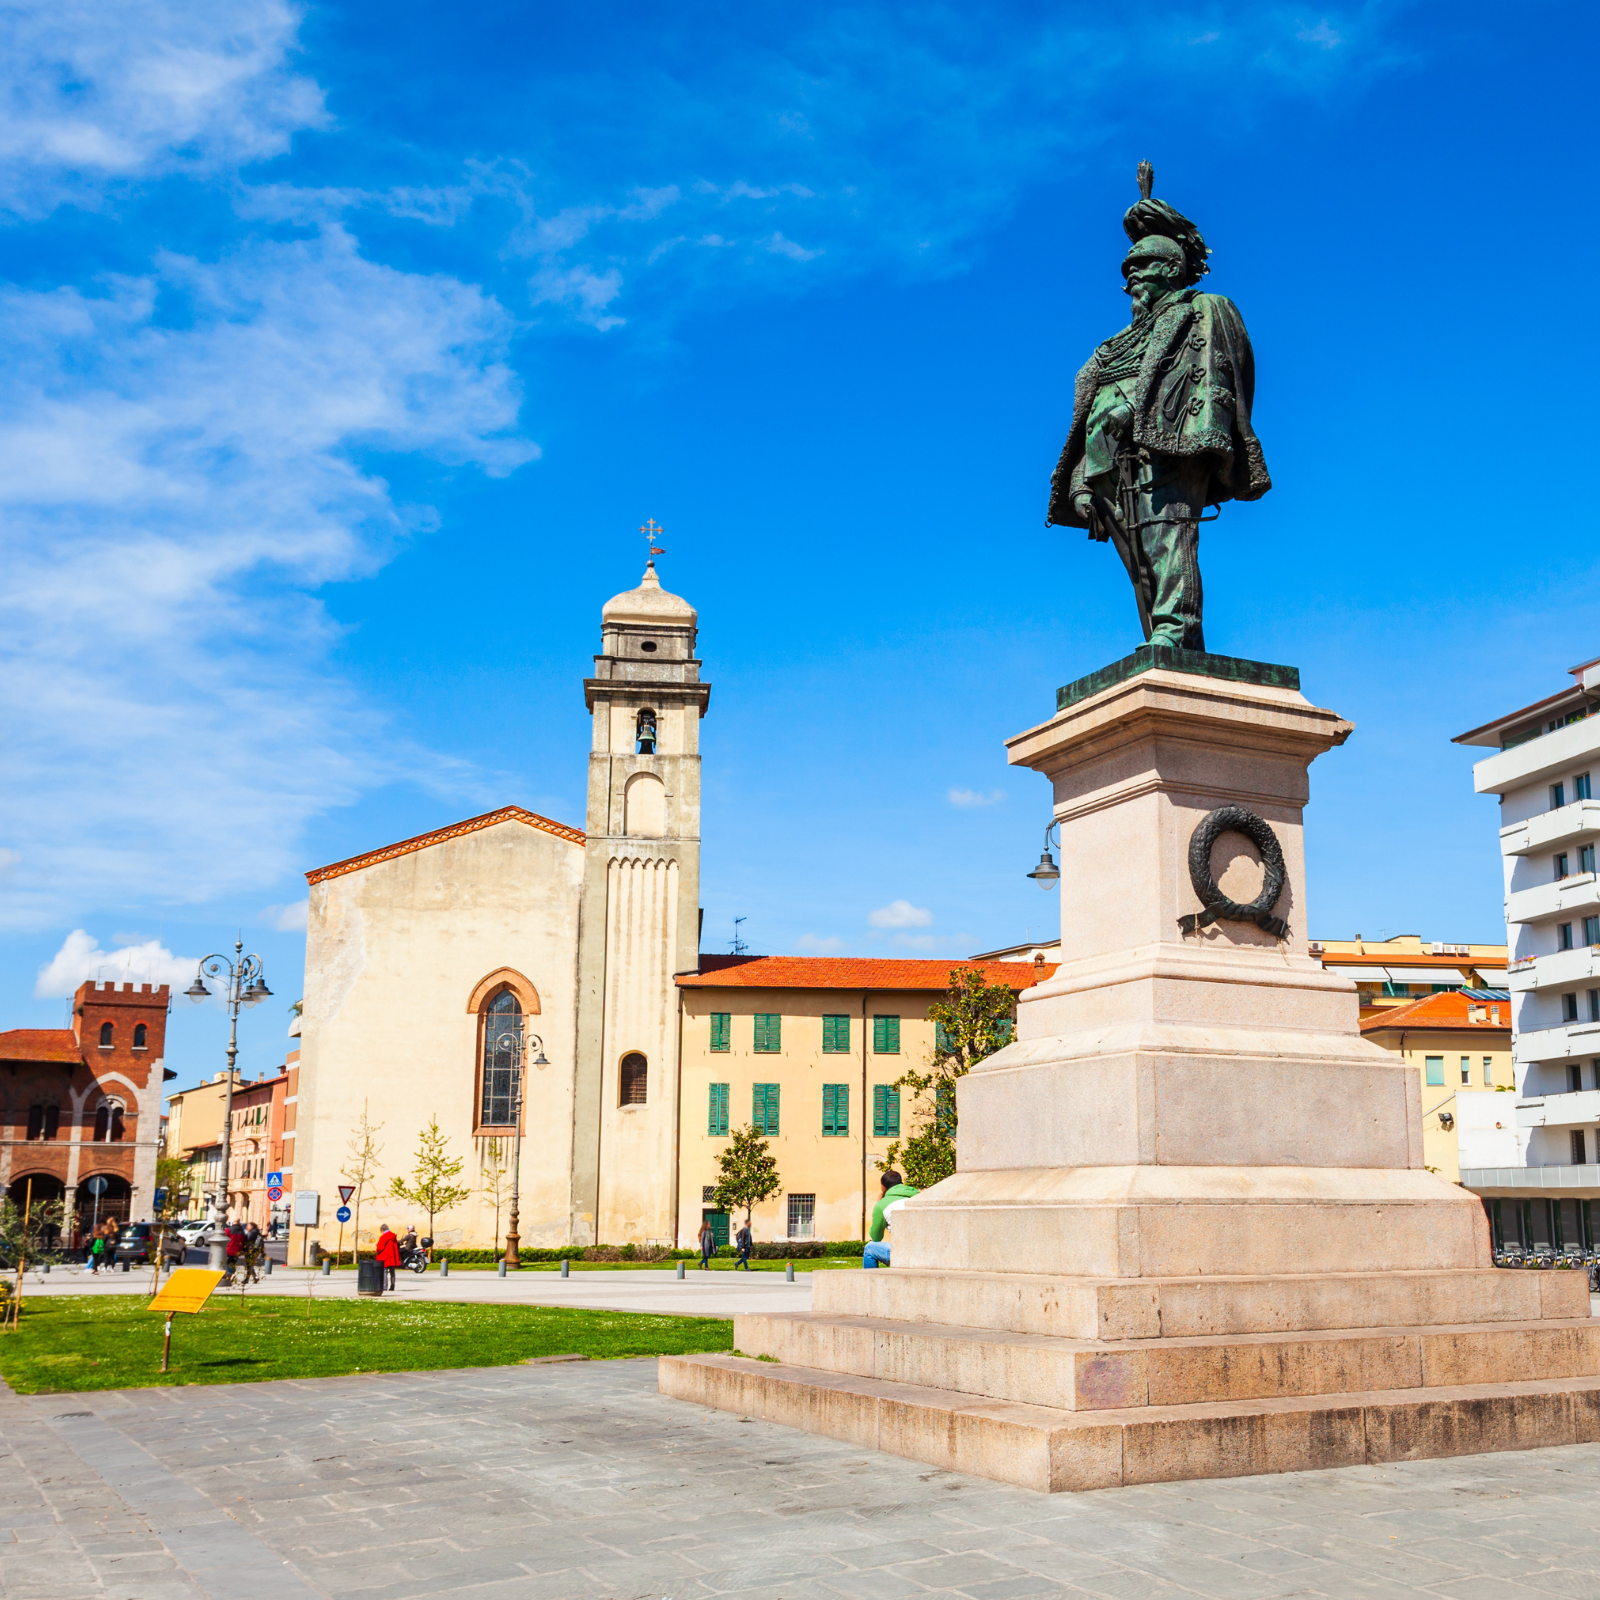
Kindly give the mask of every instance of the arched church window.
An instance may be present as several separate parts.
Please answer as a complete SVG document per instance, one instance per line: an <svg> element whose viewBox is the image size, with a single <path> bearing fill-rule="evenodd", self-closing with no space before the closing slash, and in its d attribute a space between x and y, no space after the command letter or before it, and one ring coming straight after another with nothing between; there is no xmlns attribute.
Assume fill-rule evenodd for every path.
<svg viewBox="0 0 1600 1600"><path fill-rule="evenodd" d="M108 1021L101 1025L99 1036L99 1043L101 1048L110 1048L113 1044L113 1024Z"/></svg>
<svg viewBox="0 0 1600 1600"><path fill-rule="evenodd" d="M122 1107L111 1102L103 1102L97 1110L93 1137L96 1142L121 1142L124 1137L124 1111Z"/></svg>
<svg viewBox="0 0 1600 1600"><path fill-rule="evenodd" d="M133 1049L138 1050L147 1049L147 1025L143 1023L137 1023L134 1029L133 1038Z"/></svg>
<svg viewBox="0 0 1600 1600"><path fill-rule="evenodd" d="M636 727L637 737L637 754L656 754L657 732L656 715L652 708L642 708L638 714Z"/></svg>
<svg viewBox="0 0 1600 1600"><path fill-rule="evenodd" d="M515 1102L519 1093L523 1047L523 1011L516 995L509 990L502 990L490 1003L484 1014L482 1084L480 1124L484 1126L507 1127L515 1122Z"/></svg>
<svg viewBox="0 0 1600 1600"><path fill-rule="evenodd" d="M623 1057L621 1064L620 1105L641 1105L647 1102L648 1070L647 1058L639 1052L630 1052Z"/></svg>

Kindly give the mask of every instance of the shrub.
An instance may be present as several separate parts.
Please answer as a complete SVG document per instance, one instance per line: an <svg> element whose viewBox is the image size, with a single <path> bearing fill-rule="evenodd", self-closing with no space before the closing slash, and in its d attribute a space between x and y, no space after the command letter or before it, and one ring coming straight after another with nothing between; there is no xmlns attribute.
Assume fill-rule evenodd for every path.
<svg viewBox="0 0 1600 1600"><path fill-rule="evenodd" d="M753 1244L751 1254L753 1259L816 1259L826 1255L826 1245L821 1241L796 1241L792 1240Z"/></svg>

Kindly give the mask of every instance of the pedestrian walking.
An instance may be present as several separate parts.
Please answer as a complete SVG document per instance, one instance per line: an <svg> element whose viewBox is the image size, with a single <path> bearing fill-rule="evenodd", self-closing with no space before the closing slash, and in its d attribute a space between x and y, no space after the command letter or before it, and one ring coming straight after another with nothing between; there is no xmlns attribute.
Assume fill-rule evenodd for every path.
<svg viewBox="0 0 1600 1600"><path fill-rule="evenodd" d="M97 1229L90 1242L88 1259L90 1273L97 1273L104 1262L106 1250L106 1241L103 1231Z"/></svg>
<svg viewBox="0 0 1600 1600"><path fill-rule="evenodd" d="M716 1249L715 1234L710 1218L704 1217L698 1240L702 1261L702 1270L709 1270L711 1257Z"/></svg>
<svg viewBox="0 0 1600 1600"><path fill-rule="evenodd" d="M245 1251L245 1235L242 1223L235 1221L228 1230L226 1246L226 1268L223 1282L230 1286L234 1285L238 1268Z"/></svg>
<svg viewBox="0 0 1600 1600"><path fill-rule="evenodd" d="M735 1270L741 1267L748 1272L750 1255L752 1244L752 1235L748 1220L738 1228L735 1238L738 1254Z"/></svg>
<svg viewBox="0 0 1600 1600"><path fill-rule="evenodd" d="M394 1291L396 1284L396 1270L401 1264L398 1238L390 1229L387 1223L383 1223L376 1247L376 1259L385 1269L385 1290Z"/></svg>

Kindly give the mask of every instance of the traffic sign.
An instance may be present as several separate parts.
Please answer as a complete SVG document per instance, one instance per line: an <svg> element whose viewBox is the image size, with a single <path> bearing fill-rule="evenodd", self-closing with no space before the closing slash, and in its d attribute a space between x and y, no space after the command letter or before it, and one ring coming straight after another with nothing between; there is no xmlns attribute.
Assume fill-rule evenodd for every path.
<svg viewBox="0 0 1600 1600"><path fill-rule="evenodd" d="M352 1213L348 1206L340 1206L336 1212L336 1219L342 1224L350 1221Z"/></svg>
<svg viewBox="0 0 1600 1600"><path fill-rule="evenodd" d="M165 1187L158 1187L154 1193L152 1205L154 1210L158 1215L166 1209L167 1191Z"/></svg>
<svg viewBox="0 0 1600 1600"><path fill-rule="evenodd" d="M338 1185L338 1191L342 1204L347 1206L355 1191L355 1185Z"/></svg>
<svg viewBox="0 0 1600 1600"><path fill-rule="evenodd" d="M282 1199L283 1191L281 1186L273 1185L268 1187L267 1192L267 1196L270 1202L277 1202Z"/></svg>
<svg viewBox="0 0 1600 1600"><path fill-rule="evenodd" d="M98 1197L104 1194L108 1186L107 1180L104 1176L96 1175L87 1180L86 1187L91 1194Z"/></svg>
<svg viewBox="0 0 1600 1600"><path fill-rule="evenodd" d="M269 1188L274 1187L281 1188L283 1185L283 1176L281 1171L269 1171L266 1175L266 1183Z"/></svg>

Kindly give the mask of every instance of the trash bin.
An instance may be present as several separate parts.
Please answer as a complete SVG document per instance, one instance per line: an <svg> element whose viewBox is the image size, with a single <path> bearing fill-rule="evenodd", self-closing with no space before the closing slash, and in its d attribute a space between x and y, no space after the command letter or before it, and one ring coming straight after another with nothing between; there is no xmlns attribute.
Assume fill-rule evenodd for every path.
<svg viewBox="0 0 1600 1600"><path fill-rule="evenodd" d="M358 1296L380 1296L384 1291L384 1270L381 1264L374 1260L363 1259L358 1263L357 1274L357 1282Z"/></svg>

